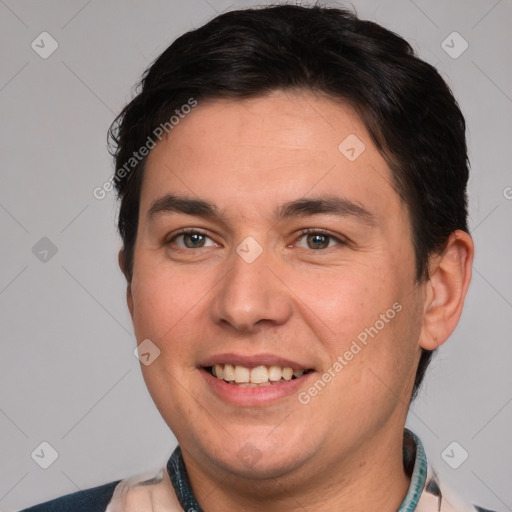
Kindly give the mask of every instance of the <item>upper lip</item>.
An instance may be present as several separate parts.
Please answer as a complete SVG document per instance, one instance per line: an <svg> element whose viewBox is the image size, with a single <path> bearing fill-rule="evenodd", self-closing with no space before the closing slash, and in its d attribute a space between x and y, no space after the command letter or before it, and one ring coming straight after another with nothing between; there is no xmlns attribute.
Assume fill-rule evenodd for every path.
<svg viewBox="0 0 512 512"><path fill-rule="evenodd" d="M295 370L305 370L312 369L311 366L305 365L295 361L271 354L265 354L245 355L233 353L226 353L211 356L200 363L200 366L205 368L213 366L216 364L230 364L234 366L238 365L249 368L253 368L259 366L272 366L289 367Z"/></svg>

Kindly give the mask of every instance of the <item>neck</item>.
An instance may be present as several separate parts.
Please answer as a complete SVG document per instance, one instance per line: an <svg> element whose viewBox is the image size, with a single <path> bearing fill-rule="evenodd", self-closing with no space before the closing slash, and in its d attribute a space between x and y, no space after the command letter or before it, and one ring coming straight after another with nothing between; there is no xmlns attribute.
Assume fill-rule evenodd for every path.
<svg viewBox="0 0 512 512"><path fill-rule="evenodd" d="M209 468L198 464L184 452L184 457L194 494L205 512L224 512L228 510L243 510L249 512L259 512L263 510L270 512L314 510L318 512L341 510L345 512L354 512L362 510L379 510L379 512L396 512L405 497L410 481L403 468L402 447L403 432L395 430L392 436L387 432L380 432L340 461L339 457L324 461L310 460L292 472L276 478L262 479L247 479L226 471L220 472L218 467Z"/></svg>

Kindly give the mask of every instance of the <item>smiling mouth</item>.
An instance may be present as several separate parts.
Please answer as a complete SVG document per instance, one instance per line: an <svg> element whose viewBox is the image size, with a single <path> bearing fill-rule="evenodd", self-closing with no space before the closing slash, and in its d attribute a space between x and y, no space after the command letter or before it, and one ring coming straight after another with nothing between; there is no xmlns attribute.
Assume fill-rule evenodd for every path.
<svg viewBox="0 0 512 512"><path fill-rule="evenodd" d="M213 366L205 367L206 371L216 378L230 384L242 387L258 387L276 385L300 378L314 370L295 370L291 367L271 366L266 366L262 365L251 368L238 365L224 364L216 364Z"/></svg>

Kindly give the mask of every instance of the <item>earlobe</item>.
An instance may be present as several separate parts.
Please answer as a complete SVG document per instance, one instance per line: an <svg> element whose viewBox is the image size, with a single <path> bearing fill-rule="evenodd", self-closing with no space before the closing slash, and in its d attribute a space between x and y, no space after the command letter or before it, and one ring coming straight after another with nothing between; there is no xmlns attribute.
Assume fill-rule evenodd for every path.
<svg viewBox="0 0 512 512"><path fill-rule="evenodd" d="M420 340L420 346L427 350L434 350L444 343L453 332L461 316L464 302L471 278L474 249L473 241L468 233L457 229L450 237L443 252L439 255L433 256L431 262L430 275L427 285L424 307L423 325Z"/></svg>
<svg viewBox="0 0 512 512"><path fill-rule="evenodd" d="M128 284L127 287L126 295L127 303L130 314L133 320L133 313L134 309L133 304L133 298L130 284Z"/></svg>
<svg viewBox="0 0 512 512"><path fill-rule="evenodd" d="M126 297L127 303L130 314L133 319L133 299L131 289L131 285L129 282L127 286ZM126 278L124 253L122 249L121 249L118 254L118 263L121 270L125 276Z"/></svg>
<svg viewBox="0 0 512 512"><path fill-rule="evenodd" d="M118 264L124 275L125 273L125 264L124 253L123 249L120 249L118 253Z"/></svg>

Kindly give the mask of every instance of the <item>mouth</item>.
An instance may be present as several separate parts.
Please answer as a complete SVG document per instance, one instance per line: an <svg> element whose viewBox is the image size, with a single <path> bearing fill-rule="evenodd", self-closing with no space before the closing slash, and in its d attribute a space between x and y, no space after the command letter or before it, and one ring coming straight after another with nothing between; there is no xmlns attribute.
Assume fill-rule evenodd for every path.
<svg viewBox="0 0 512 512"><path fill-rule="evenodd" d="M293 368L289 366L268 365L260 365L252 367L225 363L227 364L216 364L212 366L203 367L204 370L217 379L231 385L241 387L262 387L279 385L290 381L299 379L315 370L309 369Z"/></svg>
<svg viewBox="0 0 512 512"><path fill-rule="evenodd" d="M199 370L213 395L225 403L239 407L266 407L278 403L282 400L287 400L296 396L300 389L306 387L317 372L312 366L285 358L275 354L265 353L253 354L233 353L214 354L200 362Z"/></svg>

